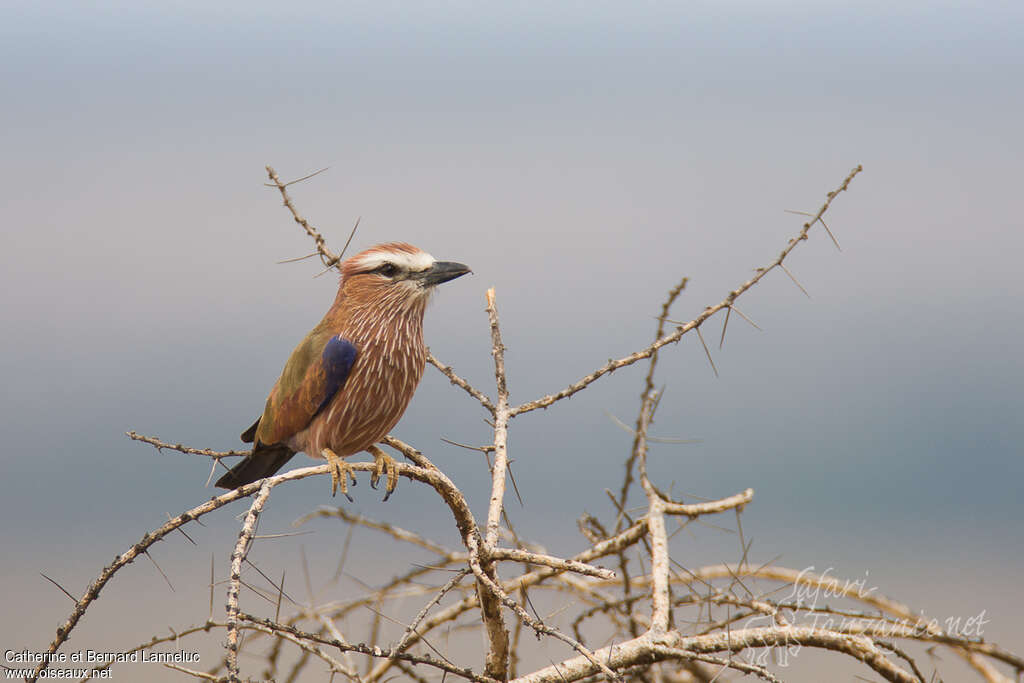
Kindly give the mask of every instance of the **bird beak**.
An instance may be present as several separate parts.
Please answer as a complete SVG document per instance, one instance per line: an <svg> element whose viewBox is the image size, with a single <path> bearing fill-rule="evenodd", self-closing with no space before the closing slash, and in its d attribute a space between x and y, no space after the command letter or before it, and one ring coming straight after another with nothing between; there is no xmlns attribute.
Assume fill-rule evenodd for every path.
<svg viewBox="0 0 1024 683"><path fill-rule="evenodd" d="M419 274L422 279L424 287L432 287L459 277L471 271L469 267L461 263L441 261L435 263L428 269Z"/></svg>

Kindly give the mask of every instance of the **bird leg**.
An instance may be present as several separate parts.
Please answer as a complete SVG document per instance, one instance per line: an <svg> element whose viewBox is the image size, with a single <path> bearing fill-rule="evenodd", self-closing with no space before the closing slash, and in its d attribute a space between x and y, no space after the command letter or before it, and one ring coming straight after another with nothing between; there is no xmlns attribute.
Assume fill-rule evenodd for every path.
<svg viewBox="0 0 1024 683"><path fill-rule="evenodd" d="M357 482L353 468L332 450L325 447L320 452L329 464L332 478L332 496L336 495L337 490L340 486L342 492L350 502L354 502L353 498L348 494L348 479L350 478L354 487Z"/></svg>
<svg viewBox="0 0 1024 683"><path fill-rule="evenodd" d="M374 457L376 466L374 471L371 476L370 483L371 487L376 488L380 477L383 473L387 475L387 481L385 489L386 493L383 500L386 501L395 489L398 482L398 469L397 464L394 459L387 455L382 449L375 445L371 445L366 450Z"/></svg>

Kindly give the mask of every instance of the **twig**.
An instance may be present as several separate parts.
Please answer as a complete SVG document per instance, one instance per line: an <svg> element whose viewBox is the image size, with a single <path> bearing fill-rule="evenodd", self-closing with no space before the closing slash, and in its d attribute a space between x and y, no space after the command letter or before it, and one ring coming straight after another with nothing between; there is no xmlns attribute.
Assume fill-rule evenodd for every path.
<svg viewBox="0 0 1024 683"><path fill-rule="evenodd" d="M624 509L629 490L633 482L633 468L635 464L638 450L643 408L637 419L636 427L633 431L634 439L630 453L626 461L624 478L617 503L617 507ZM669 291L660 312L654 337L655 341L664 335L664 327L672 306L688 284L688 277L683 277L676 286ZM645 397L655 390L654 377L658 359L658 354L656 349L650 354L650 362L641 397ZM620 517L616 525L616 530L622 530L622 521ZM625 571L624 557L622 558L622 566Z"/></svg>
<svg viewBox="0 0 1024 683"><path fill-rule="evenodd" d="M222 458L236 456L247 456L251 454L251 450L241 451L232 450L226 451L217 451L210 449L200 449L188 447L181 444L172 444L164 442L155 437L151 437L139 434L134 431L129 431L125 433L130 439L150 444L159 450L172 450L188 454L202 455L213 458L218 461Z"/></svg>
<svg viewBox="0 0 1024 683"><path fill-rule="evenodd" d="M338 672L351 679L357 679L356 673L315 645L306 641L324 642L311 634L296 633L297 629L291 629L286 627L274 628L267 624L274 624L266 620L257 618L244 613L239 613L239 619L249 622L245 628L256 630L290 642L300 648L304 652L317 657L328 664L332 672ZM351 650L345 649L345 644L332 640L328 643L334 645L343 652Z"/></svg>
<svg viewBox="0 0 1024 683"><path fill-rule="evenodd" d="M328 464L291 470L267 479L257 481L221 495L180 514L151 533L145 534L142 539L118 557L91 583L67 619L57 630L57 634L47 650L48 655L54 653L67 639L89 607L97 598L101 590L116 572L134 560L142 552L181 526L223 506L257 492L265 482L272 488L285 482L330 473ZM445 475L431 465L431 469L396 462L399 475L425 483L433 487L448 505L464 538L478 532L469 507L461 493ZM373 472L377 465L373 462L355 462L349 463L354 471ZM40 672L48 667L49 658L45 656L29 679L29 683L36 681Z"/></svg>
<svg viewBox="0 0 1024 683"><path fill-rule="evenodd" d="M269 480L264 480L249 509L232 553L227 598L227 632L226 657L229 683L239 683L239 670L237 661L239 642L238 622L240 579L242 565L248 552L252 538L255 533L258 519L263 507L269 496L272 486Z"/></svg>
<svg viewBox="0 0 1024 683"><path fill-rule="evenodd" d="M489 552L497 547L508 466L507 441L507 426L510 415L504 361L504 347L501 337L494 288L486 291L487 311L490 325L497 394L497 403L494 410L494 459L492 467L492 486L488 510L485 535L482 548L469 548L470 553L469 562L478 580L482 615L489 643L485 667L486 675L498 678L506 678L509 660L509 635L505 626L499 603L495 598L501 595L490 587L497 585L497 576L494 564L489 559Z"/></svg>
<svg viewBox="0 0 1024 683"><path fill-rule="evenodd" d="M617 360L612 360L561 391L519 405L511 409L510 413L512 417L541 408L545 408L576 393L603 376L623 367L649 357L662 346L677 342L689 331L699 326L706 320L722 309L730 307L736 299L755 285L770 271L781 263L800 242L806 239L811 226L822 217L838 194L846 190L855 176L863 170L859 165L853 169L836 190L828 193L826 201L812 220L804 224L803 228L797 236L791 240L776 259L767 266L757 270L755 275L732 291L719 303L708 307L699 315L687 323L679 325L674 332L663 336L647 347Z"/></svg>
<svg viewBox="0 0 1024 683"><path fill-rule="evenodd" d="M656 634L666 632L669 628L671 605L671 598L669 582L669 561L668 542L664 516L666 502L650 481L648 477L646 464L647 450L646 435L657 404L658 393L652 390L643 397L638 425L635 453L640 470L641 484L648 499L647 525L650 538L651 558L652 610L650 632Z"/></svg>
<svg viewBox="0 0 1024 683"><path fill-rule="evenodd" d="M420 611L409 625L403 635L399 643L393 648L392 652L397 653L403 652L408 645L409 640L412 635L416 633L416 629L426 616L431 608L440 603L441 599L469 574L472 572L468 569L462 569L455 574Z"/></svg>
<svg viewBox="0 0 1024 683"><path fill-rule="evenodd" d="M683 636L676 631L660 634L648 633L629 641L596 651L593 655L609 667L619 670L644 662L663 661L719 652L735 652L750 648L808 646L841 652L861 661L887 680L896 683L916 683L915 677L895 665L883 655L870 639L863 636L850 636L808 627L777 626L773 627L741 629L696 636ZM598 669L588 658L580 656L515 679L514 683L557 683L561 681L576 681L596 673Z"/></svg>
<svg viewBox="0 0 1024 683"><path fill-rule="evenodd" d="M496 409L494 405L488 397L474 387L467 381L455 373L453 369L436 358L428 349L426 358L427 362L434 366L450 380L451 384L458 386L464 390L483 405L493 416Z"/></svg>
<svg viewBox="0 0 1024 683"><path fill-rule="evenodd" d="M287 187L291 185L299 183L316 176L328 170L331 167L325 167L297 179L282 184L278 183L264 183L264 186L269 187Z"/></svg>
<svg viewBox="0 0 1024 683"><path fill-rule="evenodd" d="M755 675L764 680L774 683L782 683L781 679L776 677L763 667L750 664L731 657L727 659L713 656L696 654L684 650L659 646L654 646L653 651L659 655L663 655L667 657L685 661L689 660L716 664L720 666L722 670L729 668L743 673Z"/></svg>
<svg viewBox="0 0 1024 683"><path fill-rule="evenodd" d="M361 526L383 532L398 540L415 545L445 557L450 557L455 555L454 551L444 547L411 531L393 525L389 523L371 519L361 515L349 512L343 508L324 506L299 518L292 525L296 527L300 526L314 518L338 518L350 524Z"/></svg>
<svg viewBox="0 0 1024 683"><path fill-rule="evenodd" d="M323 637L316 634L302 631L292 626L275 622L249 614L242 613L238 616L249 624L249 628L255 628L274 635L279 635L297 643L304 641L334 646L340 651L357 653L379 658L404 661L415 664L424 664L478 683L499 683L496 679L477 674L467 668L461 668L427 655L414 655L406 652L394 653L383 650L378 647L360 643L342 643L332 638Z"/></svg>
<svg viewBox="0 0 1024 683"><path fill-rule="evenodd" d="M492 489L488 512L485 542L490 549L497 546L499 527L505 487L506 472L508 464L507 447L507 424L509 417L508 394L504 363L504 346L502 342L494 291L493 287L486 292L487 310L490 324L496 383L498 395L498 401L494 411L494 451L495 457L492 469Z"/></svg>
<svg viewBox="0 0 1024 683"><path fill-rule="evenodd" d="M259 489L261 482L257 481L224 494L184 512L169 521L151 533L144 534L138 542L122 554L116 557L113 563L103 569L98 577L90 584L70 615L57 629L56 635L46 652L51 655L64 643L89 607L98 597L101 590L119 569L130 563L141 553L179 527L227 504L250 495ZM290 471L273 479L281 482L330 472L327 465ZM37 665L34 672L29 678L29 683L34 683L42 671L48 667L48 657ZM366 463L368 471L374 464Z"/></svg>
<svg viewBox="0 0 1024 683"><path fill-rule="evenodd" d="M646 522L642 520L617 535L602 542L570 558L574 561L587 562L612 554L638 541L646 532ZM443 609L424 621L420 631L425 633L442 624L452 621L462 614L479 606L480 594L479 589L476 594L467 597L455 604ZM502 588L506 593L537 585L546 579L560 574L561 570L549 567L544 567L503 582ZM365 680L373 682L379 679L388 668L383 665L375 669ZM414 635L410 640L410 644L417 640ZM493 597L493 591L486 594Z"/></svg>
<svg viewBox="0 0 1024 683"><path fill-rule="evenodd" d="M614 571L600 567L595 567L584 563L517 549L495 548L490 551L491 558L497 560L508 560L550 567L583 575L609 580L616 578Z"/></svg>
<svg viewBox="0 0 1024 683"><path fill-rule="evenodd" d="M266 171L273 184L280 192L284 204L290 211L294 219L314 241L318 252L325 267L329 268L337 266L340 260L340 256L333 253L326 245L325 240L321 233L309 224L307 220L298 213L286 189L289 183L283 183L273 168L268 165Z"/></svg>
<svg viewBox="0 0 1024 683"><path fill-rule="evenodd" d="M173 670L204 680L213 681L219 683L228 679L203 672L194 670L169 662L162 662L163 666L169 669Z"/></svg>
<svg viewBox="0 0 1024 683"><path fill-rule="evenodd" d="M753 499L754 489L749 488L744 491L722 499L700 503L688 504L668 502L664 505L664 512L668 514L695 517L707 514L713 514L743 507Z"/></svg>
<svg viewBox="0 0 1024 683"><path fill-rule="evenodd" d="M478 580L489 590L499 597L502 603L516 614L518 618L539 634L549 635L561 640L578 652L611 680L621 683L622 679L610 668L599 660L596 655L581 643L558 630L546 625L530 616L521 606L509 597L507 593L487 575L471 555L470 564Z"/></svg>

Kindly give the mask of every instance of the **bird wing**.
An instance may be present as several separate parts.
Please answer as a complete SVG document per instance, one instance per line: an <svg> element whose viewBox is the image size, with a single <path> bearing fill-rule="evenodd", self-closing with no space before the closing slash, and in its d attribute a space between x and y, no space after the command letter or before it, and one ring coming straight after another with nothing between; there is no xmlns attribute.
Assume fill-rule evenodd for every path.
<svg viewBox="0 0 1024 683"><path fill-rule="evenodd" d="M285 442L292 436L306 428L312 420L330 401L343 386L356 360L357 349L354 343L339 336L315 331L298 345L291 355L269 396L262 417L242 435L242 439L268 445Z"/></svg>

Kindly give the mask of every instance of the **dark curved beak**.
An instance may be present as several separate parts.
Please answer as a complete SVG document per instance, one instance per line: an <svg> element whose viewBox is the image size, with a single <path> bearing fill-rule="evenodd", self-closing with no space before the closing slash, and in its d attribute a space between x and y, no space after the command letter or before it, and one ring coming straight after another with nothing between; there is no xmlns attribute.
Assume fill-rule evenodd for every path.
<svg viewBox="0 0 1024 683"><path fill-rule="evenodd" d="M461 263L453 262L440 261L434 263L430 268L420 274L424 287L431 287L454 279L471 272L469 267Z"/></svg>

